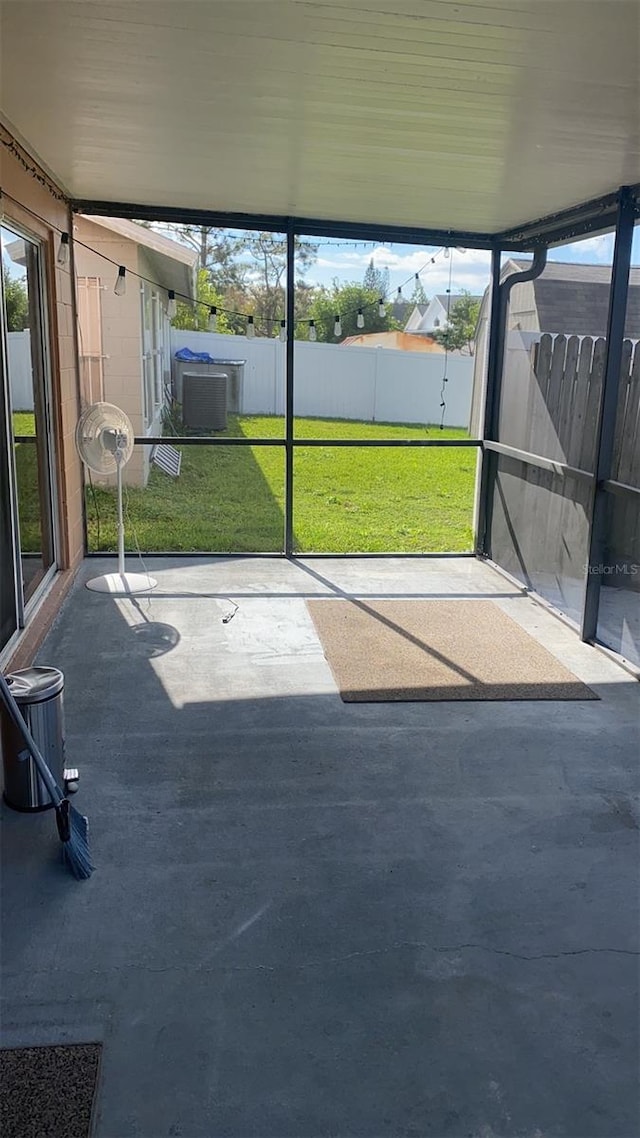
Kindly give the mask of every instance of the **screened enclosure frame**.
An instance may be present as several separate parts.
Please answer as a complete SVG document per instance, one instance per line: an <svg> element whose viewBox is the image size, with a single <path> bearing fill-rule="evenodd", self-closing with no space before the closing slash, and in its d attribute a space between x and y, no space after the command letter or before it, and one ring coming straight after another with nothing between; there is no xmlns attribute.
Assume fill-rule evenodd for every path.
<svg viewBox="0 0 640 1138"><path fill-rule="evenodd" d="M589 497L585 591L579 632L583 641L596 641L602 575L593 571L602 560L604 553L607 493L638 501L640 489L614 480L611 467L634 226L640 215L640 185L621 187L614 192L571 208L495 234L346 222L331 222L321 219L144 206L131 203L79 200L72 202L74 212L145 220L281 233L286 236L286 345L284 434L282 439L252 437L234 438L178 436L171 441L180 446L264 446L284 449L285 461L284 555L289 559L312 556L359 556L355 554L300 554L294 548L293 526L294 454L299 447L403 447L407 448L474 447L481 456L475 523L475 549L467 555L490 559L491 498L497 473L490 456L502 455L564 479L571 477L588 487ZM482 437L463 440L375 440L297 439L294 434L295 240L298 235L361 241L383 241L405 244L460 246L491 251L491 302ZM499 439L498 410L504 379L506 317L509 294L516 279L533 279L544 269L548 248L610 229L615 234L608 307L603 378L596 424L596 459L593 472L506 444ZM509 252L533 253L531 270L500 280L501 255ZM148 446L167 441L165 437L136 436L135 443ZM400 555L395 551L364 556L390 557ZM444 554L416 553L402 556L448 556Z"/></svg>

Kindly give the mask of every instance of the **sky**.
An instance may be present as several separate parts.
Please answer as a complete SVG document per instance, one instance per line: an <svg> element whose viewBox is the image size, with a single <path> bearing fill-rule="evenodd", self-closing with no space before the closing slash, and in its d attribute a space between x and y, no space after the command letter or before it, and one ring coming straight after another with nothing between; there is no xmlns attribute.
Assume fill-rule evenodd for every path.
<svg viewBox="0 0 640 1138"><path fill-rule="evenodd" d="M487 251L451 249L448 260L438 247L394 244L384 245L371 243L345 246L342 242L329 242L320 238L316 263L305 272L307 282L331 286L333 278L338 277L342 281L361 281L371 257L377 269L389 268L391 292L395 296L398 286L403 286L403 293L410 297L414 286L414 273L419 272L422 285L428 297L447 291L451 272L451 293L458 293L464 289L480 295L489 283L490 255ZM611 264L613 249L613 234L604 234L550 250L548 260L584 263ZM633 264L640 265L640 227L636 227L632 259Z"/></svg>
<svg viewBox="0 0 640 1138"><path fill-rule="evenodd" d="M375 267L382 270L388 268L390 281L389 298L396 298L399 285L403 290L403 296L410 300L415 284L415 273L419 272L421 283L428 298L450 288L453 295L465 290L481 296L489 282L490 255L487 251L451 248L448 259L441 247L367 242L346 242L341 239L309 238L302 235L301 239L314 244L317 249L316 261L302 271L306 284L330 287L335 277L342 283L361 282L371 258ZM613 250L613 234L602 234L550 250L549 260L587 263L610 264ZM640 227L636 226L632 263L640 266ZM238 231L229 231L238 236Z"/></svg>

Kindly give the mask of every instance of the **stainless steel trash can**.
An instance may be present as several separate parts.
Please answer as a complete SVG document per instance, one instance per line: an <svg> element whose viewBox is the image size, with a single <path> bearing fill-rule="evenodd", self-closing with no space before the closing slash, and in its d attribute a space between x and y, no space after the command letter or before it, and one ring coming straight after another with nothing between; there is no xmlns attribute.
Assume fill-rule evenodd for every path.
<svg viewBox="0 0 640 1138"><path fill-rule="evenodd" d="M52 667L32 667L14 672L6 677L12 694L39 749L59 786L64 787L65 771L64 766L65 756L63 694L64 677L62 672ZM51 808L53 804L22 737L3 710L0 716L0 737L4 775L4 800L11 808L21 811L39 811Z"/></svg>

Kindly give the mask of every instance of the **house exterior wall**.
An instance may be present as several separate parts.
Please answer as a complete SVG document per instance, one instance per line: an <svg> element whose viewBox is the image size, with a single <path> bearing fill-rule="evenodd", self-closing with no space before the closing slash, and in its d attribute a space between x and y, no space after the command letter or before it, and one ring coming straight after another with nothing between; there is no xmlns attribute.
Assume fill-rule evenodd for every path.
<svg viewBox="0 0 640 1138"><path fill-rule="evenodd" d="M99 283L102 330L103 366L103 400L121 408L130 417L135 434L143 434L142 379L142 337L140 283L136 275L139 271L138 247L133 243L82 217L76 217L73 233L77 241L75 259L80 288L82 278L98 279ZM140 484L143 468L142 458L137 448L125 471L125 481L131 484ZM118 265L123 265L130 273L125 294L118 297L114 291ZM83 405L89 405L93 392L88 390L87 375L84 370L82 386ZM81 359L83 355L83 337L81 333L79 344Z"/></svg>
<svg viewBox="0 0 640 1138"><path fill-rule="evenodd" d="M12 153L2 146L2 194L0 211L7 226L16 225L41 242L45 272L45 300L48 330L54 479L58 511L56 520L56 553L59 570L47 595L12 648L8 663L12 666L20 666L29 661L48 628L84 554L84 497L82 468L75 449L75 430L79 408L79 382L76 351L75 302L71 265L59 266L56 259L60 232L70 231L71 221L67 205L25 170ZM3 128L2 139L11 138Z"/></svg>
<svg viewBox="0 0 640 1138"><path fill-rule="evenodd" d="M410 329L413 331L419 331L421 333L430 333L437 329L444 329L447 319L447 313L436 295L431 301L421 321L418 329Z"/></svg>
<svg viewBox="0 0 640 1138"><path fill-rule="evenodd" d="M167 291L154 282L155 274L145 250L135 242L79 216L76 220L76 238L84 244L77 246L76 261L78 277L100 282L101 329L103 358L102 367L103 399L121 408L130 419L136 436L160 434L162 430L161 414L164 401L164 387L170 380L170 355L168 348ZM128 485L145 485L149 474L149 448L137 446L123 474ZM126 293L118 297L114 291L118 265L124 265L128 272ZM84 368L83 399L89 403L91 396ZM82 357L83 345L81 336L80 351Z"/></svg>
<svg viewBox="0 0 640 1138"><path fill-rule="evenodd" d="M425 352L432 352L438 354L444 354L444 350L431 336L413 334L403 331L390 331L388 332L376 332L351 336L339 346L346 347L382 347L386 349L393 349L402 351Z"/></svg>
<svg viewBox="0 0 640 1138"><path fill-rule="evenodd" d="M507 331L514 330L529 332L540 332L540 326L538 313L536 305L533 281L527 281L515 285L510 293L507 317Z"/></svg>
<svg viewBox="0 0 640 1138"><path fill-rule="evenodd" d="M481 303L476 333L474 362L473 389L471 404L470 429L472 436L478 438L482 437L484 409L484 400L488 354L490 307L490 288L487 288ZM507 333L521 331L533 334L535 339L540 333L540 325L535 300L533 281L526 281L514 286L511 291L507 313ZM522 352L523 342L521 337L515 336L511 344L512 351L505 362L505 366L516 366L520 369L524 366ZM504 265L502 276L519 270L518 265ZM509 352L510 342L508 338L506 348Z"/></svg>

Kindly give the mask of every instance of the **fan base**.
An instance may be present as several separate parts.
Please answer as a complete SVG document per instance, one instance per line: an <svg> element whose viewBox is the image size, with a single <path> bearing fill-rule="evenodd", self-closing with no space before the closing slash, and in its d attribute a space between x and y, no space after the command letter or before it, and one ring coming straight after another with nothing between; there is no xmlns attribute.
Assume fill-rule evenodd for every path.
<svg viewBox="0 0 640 1138"><path fill-rule="evenodd" d="M157 586L157 581L146 574L125 572L124 574L116 573L106 574L88 581L85 586L90 590L115 595L130 595L148 592Z"/></svg>

